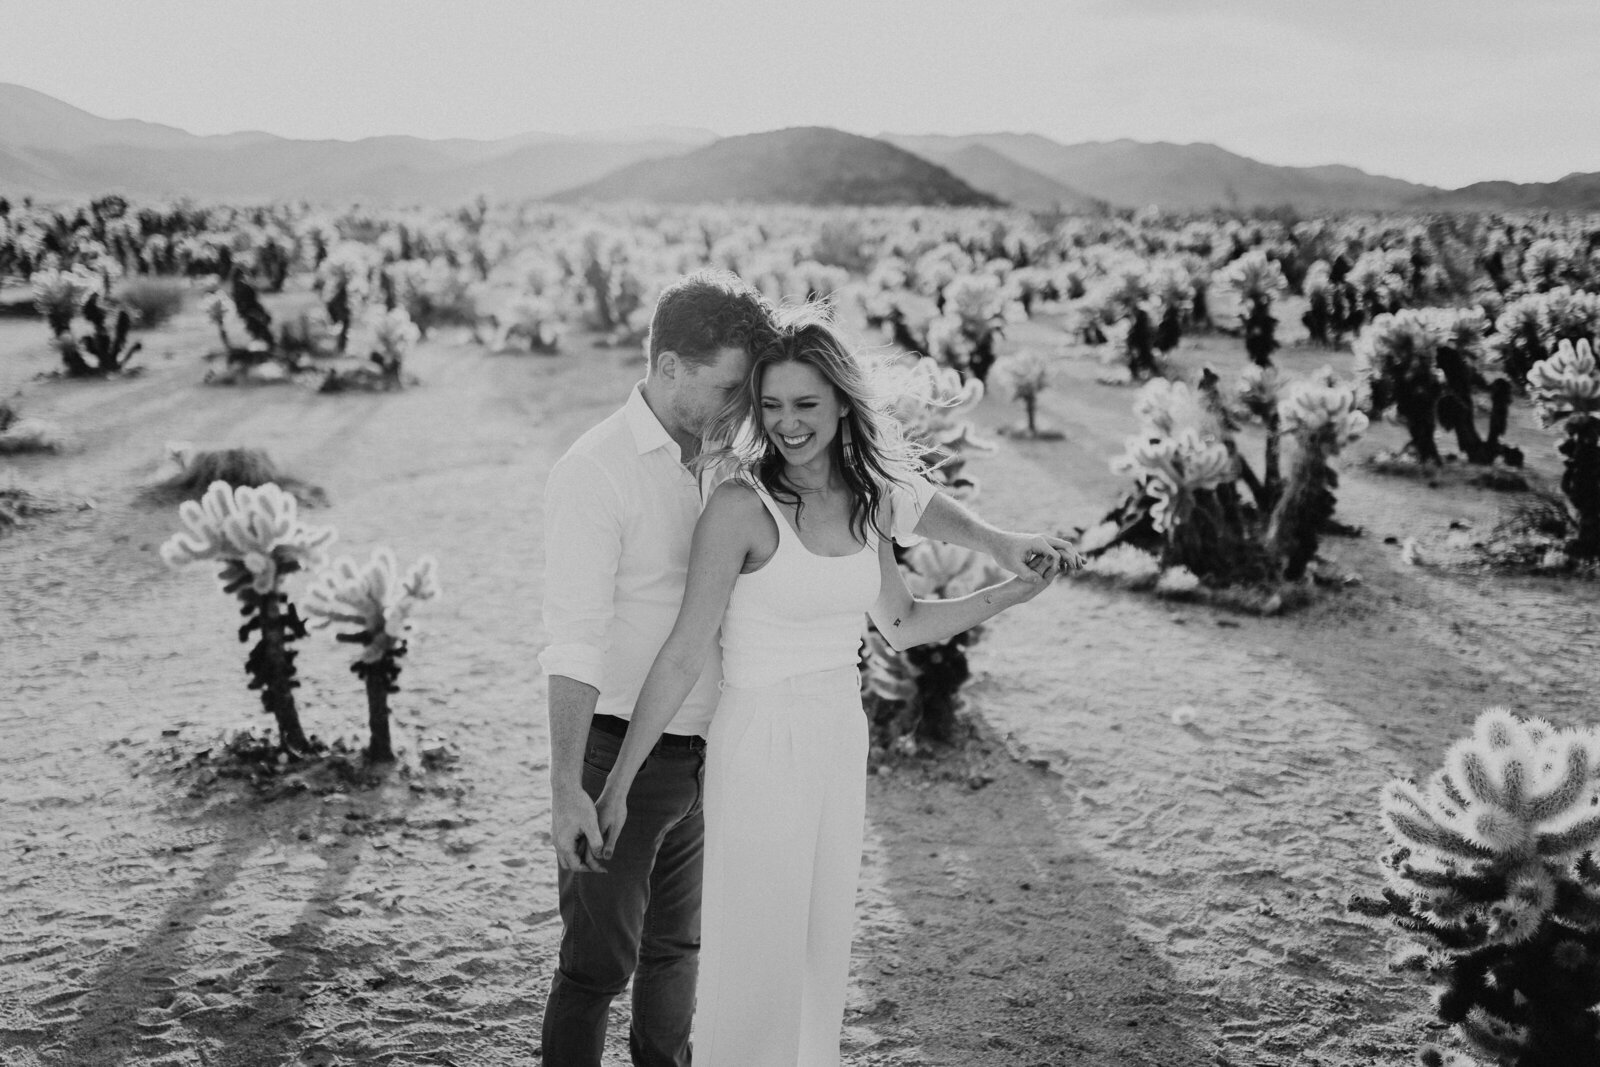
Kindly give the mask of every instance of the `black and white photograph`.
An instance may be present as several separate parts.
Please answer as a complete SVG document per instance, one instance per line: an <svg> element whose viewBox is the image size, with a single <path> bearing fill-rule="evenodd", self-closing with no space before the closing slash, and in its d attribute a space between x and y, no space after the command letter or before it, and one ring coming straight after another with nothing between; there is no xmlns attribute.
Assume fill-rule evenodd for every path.
<svg viewBox="0 0 1600 1067"><path fill-rule="evenodd" d="M0 31L0 1066L54 1067L1597 1067L1600 1047L1600 11L1590 0L1080 0L551 3L544 0L3 0Z"/></svg>

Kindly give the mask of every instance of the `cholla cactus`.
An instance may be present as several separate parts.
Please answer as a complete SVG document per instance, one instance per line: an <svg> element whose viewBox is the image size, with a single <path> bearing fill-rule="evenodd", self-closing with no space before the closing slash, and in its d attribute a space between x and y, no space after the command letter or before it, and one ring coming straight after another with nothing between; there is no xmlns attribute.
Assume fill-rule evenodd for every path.
<svg viewBox="0 0 1600 1067"><path fill-rule="evenodd" d="M994 349L996 340L1003 334L1007 305L1004 287L994 275L986 273L960 273L941 288L941 317L929 325L929 348L935 348L935 338L944 338L942 346L948 361L980 381L984 381L996 357Z"/></svg>
<svg viewBox="0 0 1600 1067"><path fill-rule="evenodd" d="M1272 300L1287 289L1287 282L1280 266L1260 249L1255 249L1233 261L1220 274L1221 280L1232 288L1246 306L1241 318L1246 349L1251 361L1264 367L1270 363L1271 353L1279 347L1275 337L1276 320L1271 314Z"/></svg>
<svg viewBox="0 0 1600 1067"><path fill-rule="evenodd" d="M1438 1014L1478 1048L1508 1067L1563 1067L1600 1062L1600 872L1595 853L1600 844L1600 734L1593 730L1558 729L1540 719L1520 719L1504 708L1490 708L1478 718L1472 737L1455 743L1425 788L1403 781L1389 783L1381 800L1382 821L1396 848L1383 857L1386 885L1381 899L1355 898L1350 905L1363 914L1389 919L1432 949L1433 970L1440 983Z"/></svg>
<svg viewBox="0 0 1600 1067"><path fill-rule="evenodd" d="M341 558L328 570L318 574L308 594L306 611L317 620L314 625L325 627L336 624L356 627L353 631L336 635L338 640L363 646L350 669L365 682L368 701L370 736L367 758L383 762L394 759L389 722L388 694L398 691L399 661L406 653L415 626L409 617L419 603L439 596L434 559L424 556L401 578L392 551L379 547L364 568L348 558Z"/></svg>
<svg viewBox="0 0 1600 1067"><path fill-rule="evenodd" d="M261 636L245 662L251 689L260 689L263 706L277 720L280 746L291 755L304 754L312 748L301 727L293 691L298 685L290 642L306 635L305 626L288 597L281 591L283 580L292 573L321 565L336 534L332 528L312 527L300 521L296 499L272 482L255 488L214 481L199 502L185 501L178 510L187 532L173 535L161 548L162 559L172 568L215 559L224 565L219 575L225 593L237 595L248 620L239 630L239 640L246 641L253 630Z"/></svg>
<svg viewBox="0 0 1600 1067"><path fill-rule="evenodd" d="M981 627L974 627L947 640L897 651L870 628L863 663L863 697L879 747L895 744L914 749L919 739L946 742L954 735L959 690L971 674L966 650L981 634ZM988 557L962 547L925 541L907 551L902 564L908 589L920 599L949 599L964 596L1000 580L1001 572Z"/></svg>
<svg viewBox="0 0 1600 1067"><path fill-rule="evenodd" d="M1516 383L1524 383L1531 365L1549 357L1562 340L1576 342L1580 340L1600 341L1600 294L1576 291L1562 285L1548 291L1526 295L1505 304L1495 322L1495 332L1488 339L1488 360L1497 365Z"/></svg>
<svg viewBox="0 0 1600 1067"><path fill-rule="evenodd" d="M1575 345L1570 341L1561 341L1555 355L1534 365L1528 375L1529 390L1542 424L1547 426L1579 416L1593 417L1600 412L1600 372L1590 342L1584 340Z"/></svg>
<svg viewBox="0 0 1600 1067"><path fill-rule="evenodd" d="M1570 242L1554 238L1545 237L1532 241L1523 257L1521 264L1521 274L1527 285L1537 292L1546 292L1564 283L1573 265L1581 259L1578 249Z"/></svg>
<svg viewBox="0 0 1600 1067"><path fill-rule="evenodd" d="M1304 440L1323 438L1330 453L1336 455L1344 445L1358 438L1366 429L1369 419L1357 409L1356 390L1353 383L1338 383L1333 377L1329 368L1325 367L1310 378L1292 383L1285 389L1278 405L1282 429Z"/></svg>
<svg viewBox="0 0 1600 1067"><path fill-rule="evenodd" d="M1154 498L1151 514L1156 531L1170 536L1189 518L1195 504L1195 492L1213 489L1238 477L1235 457L1219 441L1203 439L1194 429L1185 429L1173 437L1151 438L1130 438L1124 455L1112 461L1113 472L1133 475Z"/></svg>
<svg viewBox="0 0 1600 1067"><path fill-rule="evenodd" d="M369 322L373 336L373 347L370 357L382 370L386 376L398 381L404 360L420 338L421 332L412 320L408 312L402 308L381 311L375 308L369 315Z"/></svg>
<svg viewBox="0 0 1600 1067"><path fill-rule="evenodd" d="M32 289L35 307L47 320L53 335L59 337L69 333L71 322L89 294L94 291L95 279L79 271L46 268L32 272L29 279Z"/></svg>
<svg viewBox="0 0 1600 1067"><path fill-rule="evenodd" d="M1434 440L1441 380L1436 361L1440 337L1431 320L1416 310L1405 309L1395 313L1380 315L1361 333L1354 344L1357 372L1368 380L1374 417L1393 404L1409 432L1411 448L1420 462L1441 463L1441 458Z"/></svg>
<svg viewBox="0 0 1600 1067"><path fill-rule="evenodd" d="M1265 542L1281 564L1285 579L1299 580L1316 554L1320 531L1332 520L1336 505L1337 474L1329 463L1345 445L1359 437L1366 430L1368 418L1358 410L1355 384L1337 382L1327 367L1308 379L1295 382L1284 389L1279 405L1279 425L1295 444L1293 464L1269 519Z"/></svg>
<svg viewBox="0 0 1600 1067"><path fill-rule="evenodd" d="M963 380L959 372L925 356L911 363L902 362L885 368L880 386L892 412L902 425L908 438L927 451L926 460L950 488L976 492L976 482L960 477L967 450L986 451L994 446L975 435L968 415L981 401L985 391L984 383L974 378Z"/></svg>
<svg viewBox="0 0 1600 1067"><path fill-rule="evenodd" d="M1600 370L1589 341L1562 341L1553 357L1535 364L1528 373L1528 386L1543 425L1564 422L1567 437L1558 448L1566 458L1561 486L1576 517L1577 534L1568 545L1568 552L1577 558L1600 559Z"/></svg>
<svg viewBox="0 0 1600 1067"><path fill-rule="evenodd" d="M1029 437L1037 438L1041 436L1037 426L1037 406L1039 397L1049 386L1051 366L1042 354L1032 350L1027 350L999 359L994 368L995 382L1004 395L1023 404L1026 416L1026 432Z"/></svg>

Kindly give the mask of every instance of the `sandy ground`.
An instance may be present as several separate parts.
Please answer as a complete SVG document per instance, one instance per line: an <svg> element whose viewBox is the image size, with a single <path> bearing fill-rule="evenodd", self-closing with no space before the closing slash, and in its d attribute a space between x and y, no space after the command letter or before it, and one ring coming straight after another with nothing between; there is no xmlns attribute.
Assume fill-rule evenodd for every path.
<svg viewBox="0 0 1600 1067"><path fill-rule="evenodd" d="M76 436L67 455L3 458L11 477L66 503L0 540L0 900L0 1061L11 1066L535 1063L538 1021L558 933L548 823L543 681L533 657L540 643L540 493L548 467L578 433L613 408L643 367L618 351L577 347L559 357L497 356L449 336L422 345L410 364L424 384L404 394L321 396L293 387L221 388L199 384L208 328L192 314L148 337L144 376L100 384L33 380L55 364L39 322L0 319L0 394ZM1400 1065L1432 1030L1425 987L1387 966L1395 941L1345 914L1346 897L1375 885L1376 793L1390 776L1426 774L1484 706L1498 702L1566 724L1595 717L1594 585L1405 564L1389 538L1419 537L1425 560L1491 524L1505 496L1448 476L1438 486L1362 472L1354 460L1403 436L1380 425L1346 462L1340 514L1367 534L1328 544L1328 555L1362 581L1288 618L1260 619L1068 582L992 624L973 654L972 743L940 760L904 764L874 778L845 1057L849 1064ZM244 679L235 608L205 568L171 573L155 555L177 516L136 504L136 490L159 476L168 440L265 448L284 469L326 489L330 503L308 517L339 528L338 553L435 554L446 598L427 606L395 700L404 770L372 790L307 775L270 802L192 762L231 729L267 723ZM1130 390L1096 384L1093 362L1065 354L1041 414L1065 441L1008 441L972 466L984 484L979 508L1002 526L1066 529L1098 518L1120 484L1105 465L1133 427ZM366 707L342 648L318 632L302 643L300 704L308 730L325 738L360 738ZM1180 363L1239 366L1238 342L1218 337L1182 349ZM1517 422L1512 435L1546 476L1557 470L1552 438ZM448 738L460 761L429 772L415 758L429 738ZM991 396L977 414L987 431L1019 421L1021 412ZM1018 329L1018 343L1058 344L1048 323ZM1328 354L1289 350L1279 362L1308 371ZM620 1004L608 1063L626 1064ZM1177 705L1195 708L1193 723L1174 725Z"/></svg>

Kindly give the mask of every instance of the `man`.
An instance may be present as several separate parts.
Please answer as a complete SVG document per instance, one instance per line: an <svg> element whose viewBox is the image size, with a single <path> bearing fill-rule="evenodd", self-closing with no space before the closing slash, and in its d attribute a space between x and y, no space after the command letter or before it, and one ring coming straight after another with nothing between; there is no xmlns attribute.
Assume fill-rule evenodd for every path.
<svg viewBox="0 0 1600 1067"><path fill-rule="evenodd" d="M597 860L603 841L593 801L612 767L645 676L676 618L685 587L693 530L709 489L686 466L699 454L701 430L731 396L746 385L752 354L777 339L768 302L733 274L705 271L682 279L661 293L648 338L648 374L620 409L579 438L552 470L545 496L546 554L545 624L551 640L539 658L549 683L553 844L556 848L563 936L543 1023L544 1061L554 1067L600 1067L610 1002L633 980L630 1050L635 1067L687 1067L697 971L703 838L702 796L704 740L719 694L720 664L710 664L635 779L628 798L629 819L604 866ZM903 506L897 538L927 536L985 551L1016 574L1045 573L1070 546L1048 537L1000 532L926 484Z"/></svg>

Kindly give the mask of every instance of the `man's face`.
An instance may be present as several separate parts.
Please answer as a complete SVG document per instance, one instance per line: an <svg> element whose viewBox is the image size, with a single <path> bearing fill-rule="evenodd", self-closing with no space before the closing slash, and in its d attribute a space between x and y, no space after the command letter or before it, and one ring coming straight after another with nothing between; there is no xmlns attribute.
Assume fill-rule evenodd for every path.
<svg viewBox="0 0 1600 1067"><path fill-rule="evenodd" d="M746 388L751 362L750 356L740 347L725 347L719 351L715 360L703 367L679 361L680 370L673 393L673 413L682 431L697 436L703 432L710 419L737 393Z"/></svg>

